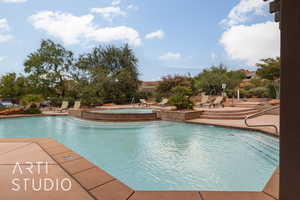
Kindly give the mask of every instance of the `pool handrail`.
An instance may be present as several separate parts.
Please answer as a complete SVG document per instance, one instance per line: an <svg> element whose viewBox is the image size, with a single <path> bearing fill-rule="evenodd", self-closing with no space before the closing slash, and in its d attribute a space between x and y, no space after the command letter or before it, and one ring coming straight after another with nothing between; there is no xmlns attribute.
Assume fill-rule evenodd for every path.
<svg viewBox="0 0 300 200"><path fill-rule="evenodd" d="M244 121L247 127L273 127L275 130L277 135L278 133L279 135L279 129L276 125L272 124L267 124L263 125L265 124L257 125L250 125L248 122L249 119L251 119L264 115L264 114L274 110L276 110L280 108L280 106L273 106L275 107L268 108L253 114L245 117Z"/></svg>

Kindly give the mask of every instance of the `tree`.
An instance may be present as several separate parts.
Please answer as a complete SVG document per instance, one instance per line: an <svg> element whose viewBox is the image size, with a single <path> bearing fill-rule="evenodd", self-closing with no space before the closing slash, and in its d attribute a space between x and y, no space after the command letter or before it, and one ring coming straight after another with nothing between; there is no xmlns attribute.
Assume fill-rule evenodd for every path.
<svg viewBox="0 0 300 200"><path fill-rule="evenodd" d="M178 75L173 76L169 75L164 77L163 77L158 86L156 92L157 90L157 93L165 97L167 97L171 95L172 94L171 90L176 87L180 86L182 87L191 88L193 87L192 78L184 76Z"/></svg>
<svg viewBox="0 0 300 200"><path fill-rule="evenodd" d="M25 77L24 76L20 76L18 77L16 73L9 73L7 74L2 76L0 80L0 96L4 98L18 98L25 94L26 94L27 90L28 92L27 87L28 83Z"/></svg>
<svg viewBox="0 0 300 200"><path fill-rule="evenodd" d="M40 95L30 94L26 94L28 95L23 96L21 100L21 104L25 106L30 106L34 104L36 105L41 103L44 100L42 96Z"/></svg>
<svg viewBox="0 0 300 200"><path fill-rule="evenodd" d="M280 59L278 56L277 58L273 59L275 58L261 59L262 63L258 63L257 66L258 67L257 74L260 78L264 79L269 80L269 84L267 86L268 90L269 88L269 93L271 97L275 98L279 98L280 88L280 75L281 71Z"/></svg>
<svg viewBox="0 0 300 200"><path fill-rule="evenodd" d="M195 77L195 86L199 91L204 92L209 95L220 95L223 91L222 84L226 84L226 91L232 93L233 93L233 90L237 88L245 77L245 76L242 72L238 71L229 71L228 73L227 67L222 64L218 65L220 66L213 66L207 69L204 69L202 73Z"/></svg>
<svg viewBox="0 0 300 200"><path fill-rule="evenodd" d="M189 88L178 86L172 89L172 94L169 101L171 105L176 106L176 109L179 110L189 109L193 109L194 105L194 104L190 99L190 98L192 94L192 90Z"/></svg>
<svg viewBox="0 0 300 200"><path fill-rule="evenodd" d="M76 65L78 69L82 70L81 77L86 80L88 84L91 91L93 91L95 97L103 98L105 102L124 103L128 103L130 100L136 93L138 89L139 80L138 79L138 71L137 66L138 60L135 56L133 51L127 44L122 47L118 48L114 46L105 46L107 47L100 46L95 48L89 53L80 56Z"/></svg>
<svg viewBox="0 0 300 200"><path fill-rule="evenodd" d="M64 97L66 92L66 87L65 82L72 77L70 72L74 63L73 53L65 48L59 44L57 44L50 40L43 40L39 49L35 52L30 54L27 58L24 64L25 68L24 71L30 74L32 82L36 84L36 88L41 88L41 90L49 92L51 89L53 92L57 92L60 96Z"/></svg>

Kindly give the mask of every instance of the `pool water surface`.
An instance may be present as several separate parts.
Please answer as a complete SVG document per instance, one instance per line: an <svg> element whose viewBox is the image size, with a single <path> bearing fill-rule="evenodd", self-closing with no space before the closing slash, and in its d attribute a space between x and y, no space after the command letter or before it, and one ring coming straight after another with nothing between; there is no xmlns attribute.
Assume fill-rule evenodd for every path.
<svg viewBox="0 0 300 200"><path fill-rule="evenodd" d="M267 136L257 132L184 123L167 122L163 121L126 123L91 122L69 117L30 117L32 118L0 119L0 137L4 138L19 137L52 137L92 162L135 190L201 190L246 191L261 191L278 165L279 155L279 148L278 139Z"/></svg>

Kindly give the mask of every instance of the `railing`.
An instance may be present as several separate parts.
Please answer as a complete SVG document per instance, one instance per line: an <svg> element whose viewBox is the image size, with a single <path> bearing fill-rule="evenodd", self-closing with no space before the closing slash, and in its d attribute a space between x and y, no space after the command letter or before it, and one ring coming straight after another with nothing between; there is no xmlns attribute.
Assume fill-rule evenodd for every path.
<svg viewBox="0 0 300 200"><path fill-rule="evenodd" d="M269 108L264 110L248 116L244 119L246 126L251 127L273 127L275 130L277 135L279 133L279 129L276 125L272 124L260 125L250 125L248 122L249 119L252 119L258 117L267 113L271 111L276 110L280 108L280 106L274 106L276 107Z"/></svg>

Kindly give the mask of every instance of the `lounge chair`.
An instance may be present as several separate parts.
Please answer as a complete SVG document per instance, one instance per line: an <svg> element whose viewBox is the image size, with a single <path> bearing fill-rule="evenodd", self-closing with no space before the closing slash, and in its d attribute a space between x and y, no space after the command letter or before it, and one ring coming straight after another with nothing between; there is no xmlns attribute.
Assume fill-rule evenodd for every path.
<svg viewBox="0 0 300 200"><path fill-rule="evenodd" d="M61 112L66 112L69 106L69 102L67 101L63 101L61 107L56 111Z"/></svg>
<svg viewBox="0 0 300 200"><path fill-rule="evenodd" d="M153 105L153 103L149 103L144 99L140 99L140 104L138 105L149 107L152 105Z"/></svg>
<svg viewBox="0 0 300 200"><path fill-rule="evenodd" d="M210 105L208 104L209 100L209 96L203 95L202 100L201 98L201 102L196 103L196 106L203 107L205 105Z"/></svg>
<svg viewBox="0 0 300 200"><path fill-rule="evenodd" d="M169 100L165 98L157 105L162 106L166 106Z"/></svg>
<svg viewBox="0 0 300 200"><path fill-rule="evenodd" d="M222 103L224 99L224 97L220 96L218 96L210 106L211 106L215 107L219 105L223 107L225 106L222 104Z"/></svg>
<svg viewBox="0 0 300 200"><path fill-rule="evenodd" d="M81 102L80 101L76 101L74 105L74 108L72 109L79 110L81 106Z"/></svg>

